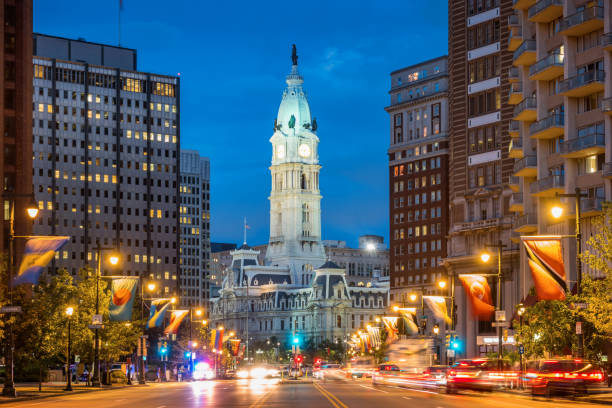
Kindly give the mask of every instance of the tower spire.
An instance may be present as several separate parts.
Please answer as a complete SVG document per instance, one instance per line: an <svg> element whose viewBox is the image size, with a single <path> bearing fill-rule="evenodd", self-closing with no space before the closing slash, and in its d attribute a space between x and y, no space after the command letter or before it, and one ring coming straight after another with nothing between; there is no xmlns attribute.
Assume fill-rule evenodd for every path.
<svg viewBox="0 0 612 408"><path fill-rule="evenodd" d="M297 53L296 46L294 43L292 46L292 57L291 55L293 65L296 66L298 65L298 58Z"/></svg>

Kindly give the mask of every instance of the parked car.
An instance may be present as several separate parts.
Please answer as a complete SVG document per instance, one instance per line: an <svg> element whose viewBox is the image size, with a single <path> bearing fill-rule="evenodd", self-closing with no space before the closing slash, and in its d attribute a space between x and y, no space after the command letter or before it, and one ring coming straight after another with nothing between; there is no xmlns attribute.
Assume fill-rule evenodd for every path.
<svg viewBox="0 0 612 408"><path fill-rule="evenodd" d="M554 394L567 394L582 395L588 393L589 387L605 382L605 374L602 368L597 365L597 363L580 359L550 359L527 362L526 367L526 376L527 384L530 385L532 395L537 396L539 395L548 397Z"/></svg>

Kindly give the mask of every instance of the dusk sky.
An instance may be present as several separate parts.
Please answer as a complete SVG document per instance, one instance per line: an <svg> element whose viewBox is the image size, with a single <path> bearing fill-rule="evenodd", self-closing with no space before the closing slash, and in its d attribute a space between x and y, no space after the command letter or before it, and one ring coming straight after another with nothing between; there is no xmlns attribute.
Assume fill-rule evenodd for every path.
<svg viewBox="0 0 612 408"><path fill-rule="evenodd" d="M271 146L269 140L290 65L291 43L297 44L300 71L304 78L312 113L319 125L322 205L322 238L345 240L354 247L360 234L383 234L388 245L387 151L389 140L388 116L384 109L389 103L389 72L447 53L447 1L318 1L300 2L278 1L146 1L124 0L121 15L121 45L138 50L138 71L181 76L181 148L197 150L211 159L211 241L241 243L243 216L249 220L249 244L266 244L269 234L269 206ZM118 41L118 1L34 0L34 32L116 45Z"/></svg>

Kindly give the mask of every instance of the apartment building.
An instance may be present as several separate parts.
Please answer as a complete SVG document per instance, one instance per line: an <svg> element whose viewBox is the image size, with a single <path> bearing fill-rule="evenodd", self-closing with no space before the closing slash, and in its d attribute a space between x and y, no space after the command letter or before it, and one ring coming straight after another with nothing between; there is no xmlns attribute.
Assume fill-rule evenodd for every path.
<svg viewBox="0 0 612 408"><path fill-rule="evenodd" d="M456 278L457 274L472 273L497 274L497 248L488 246L502 244L502 309L511 315L514 307L520 300L517 288L518 252L519 244L511 241L513 214L510 210L512 191L508 183L513 171L514 160L509 153L509 124L513 116L513 106L508 104L506 98L510 91L509 70L514 60L507 44L517 42L517 35L512 26L513 0L466 0L449 2L449 94L450 138L449 193L450 217L448 257L444 261L444 265L455 281L456 309L456 330L465 345L459 356L472 357L496 350L496 345L490 346L486 339L497 335L490 321L477 321L466 299L465 292ZM497 303L497 280L491 276L489 282L494 304ZM484 251L494 254L489 264L482 263L478 255ZM526 100L518 105L527 107L530 102ZM523 49L529 45L519 45Z"/></svg>
<svg viewBox="0 0 612 408"><path fill-rule="evenodd" d="M32 0L21 1L3 0L0 5L3 12L0 16L0 35L3 46L0 68L2 73L0 83L0 107L3 113L0 117L0 128L4 136L0 140L0 180L5 212L3 219L3 232L0 236L0 248L7 254L9 247L9 214L10 202L15 201L15 231L17 235L27 235L31 230L31 221L27 216L24 208L32 202L26 195L32 194L32 113L31 109L32 77L31 63L32 57ZM23 244L23 240L16 240L18 248Z"/></svg>
<svg viewBox="0 0 612 408"><path fill-rule="evenodd" d="M439 292L436 282L447 276L441 264L447 253L448 210L449 116L448 96L449 78L446 55L391 72L390 105L385 108L390 118L390 145L388 151L389 168L390 240L389 258L390 272L390 301L407 302L410 295L418 290L426 294Z"/></svg>
<svg viewBox="0 0 612 408"><path fill-rule="evenodd" d="M612 175L612 76L611 54L612 48L612 3L607 1L547 0L514 0L514 14L508 18L517 34L517 42L508 43L509 50L514 52L510 78L512 85L507 101L514 109L510 125L512 140L510 155L516 159L510 185L514 191L510 209L515 212L514 233L518 235L575 234L575 198L558 199L556 193L575 193L577 188L585 197L580 198L581 224L584 249L589 236L596 232L593 228L593 217L601 213L602 203L612 199L611 179ZM574 287L577 279L575 261L576 251L575 240L569 239L563 241L565 261L570 287ZM560 202L564 203L566 216L554 220L550 213L551 206ZM529 288L531 280L526 261L521 258L521 275L525 281L524 287Z"/></svg>
<svg viewBox="0 0 612 408"><path fill-rule="evenodd" d="M208 306L210 284L208 279L210 272L210 162L207 157L202 157L197 151L189 150L181 150L180 165L180 218L181 248L180 301L181 305L186 307L195 306Z"/></svg>
<svg viewBox="0 0 612 408"><path fill-rule="evenodd" d="M114 269L102 262L103 273L137 276L157 280L161 294L177 294L179 279L179 208L180 82L178 77L138 72L136 68L136 50L36 34L34 40L32 111L33 115L33 176L36 199L42 211L34 226L34 233L40 235L67 235L72 239L57 255L51 267L52 271L63 267L75 276L83 266L96 267L97 246L116 248L121 252L121 267Z"/></svg>

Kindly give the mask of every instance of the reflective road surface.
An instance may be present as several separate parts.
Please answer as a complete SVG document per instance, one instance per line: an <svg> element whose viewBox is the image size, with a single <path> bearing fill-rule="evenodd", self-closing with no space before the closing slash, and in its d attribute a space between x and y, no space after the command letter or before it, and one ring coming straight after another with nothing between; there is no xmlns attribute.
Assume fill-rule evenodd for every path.
<svg viewBox="0 0 612 408"><path fill-rule="evenodd" d="M118 408L138 408L143 407L160 408L183 407L243 407L247 408L270 407L315 407L354 408L363 407L390 408L398 407L423 408L470 407L513 408L538 407L548 408L559 407L601 407L602 405L562 399L544 400L521 395L502 393L467 393L456 395L440 394L423 390L414 390L389 386L381 386L373 387L369 381L321 381L312 383L290 384L280 384L275 380L229 380L227 381L211 381L155 384L105 391L76 394L65 396L1 404L0 407L89 408L109 407Z"/></svg>

